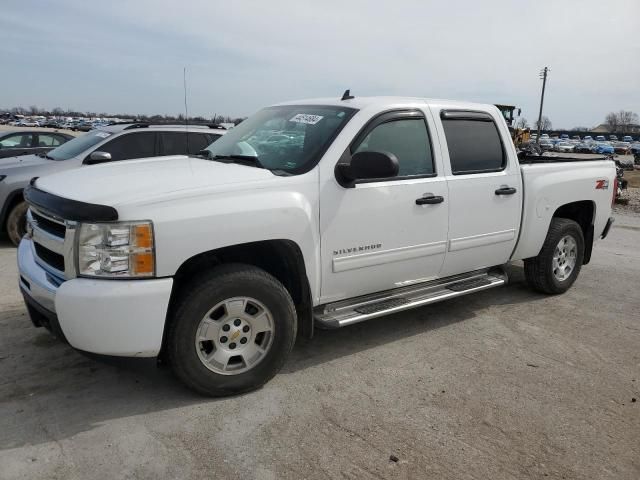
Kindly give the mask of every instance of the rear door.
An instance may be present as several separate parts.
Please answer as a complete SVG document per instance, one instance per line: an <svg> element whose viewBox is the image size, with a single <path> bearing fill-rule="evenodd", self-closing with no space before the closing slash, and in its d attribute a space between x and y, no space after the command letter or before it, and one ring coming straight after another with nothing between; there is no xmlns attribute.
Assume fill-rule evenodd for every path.
<svg viewBox="0 0 640 480"><path fill-rule="evenodd" d="M38 146L33 150L37 153L46 152L63 144L66 140L61 136L54 133L41 133L41 132L37 134L36 145Z"/></svg>
<svg viewBox="0 0 640 480"><path fill-rule="evenodd" d="M196 154L213 142L209 134L198 132L159 132L160 140L160 155L179 155Z"/></svg>
<svg viewBox="0 0 640 480"><path fill-rule="evenodd" d="M516 245L522 206L522 191L521 176L507 128L497 112L484 111L469 111L432 107L434 116L439 119L438 126L449 192L449 227L447 251L441 276L452 275L503 264L508 261Z"/></svg>

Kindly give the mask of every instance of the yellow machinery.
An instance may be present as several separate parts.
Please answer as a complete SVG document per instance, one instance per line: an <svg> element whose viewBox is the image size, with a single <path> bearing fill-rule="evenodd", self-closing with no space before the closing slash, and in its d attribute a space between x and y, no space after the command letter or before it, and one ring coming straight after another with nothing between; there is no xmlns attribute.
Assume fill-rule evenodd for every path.
<svg viewBox="0 0 640 480"><path fill-rule="evenodd" d="M512 139L515 145L518 146L529 141L530 139L530 129L528 128L523 129L514 127L514 112L517 107L510 105L494 104L501 112L510 130ZM518 109L518 117L520 114L522 110Z"/></svg>

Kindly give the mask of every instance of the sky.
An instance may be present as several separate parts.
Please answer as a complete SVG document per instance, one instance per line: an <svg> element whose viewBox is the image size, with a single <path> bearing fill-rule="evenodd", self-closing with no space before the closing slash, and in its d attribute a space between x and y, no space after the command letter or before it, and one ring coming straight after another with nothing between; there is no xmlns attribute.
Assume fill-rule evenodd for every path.
<svg viewBox="0 0 640 480"><path fill-rule="evenodd" d="M603 122L607 112L623 109L640 113L640 0L482 0L371 0L367 1L132 0L87 1L3 0L0 15L0 107L31 106L112 113L173 114L184 113L183 68L187 69L188 114L246 116L274 102L339 95L348 87L355 96L394 95L439 98L517 105L531 124L537 119L541 85L538 72L545 66L551 67L543 110L556 128L591 127Z"/></svg>

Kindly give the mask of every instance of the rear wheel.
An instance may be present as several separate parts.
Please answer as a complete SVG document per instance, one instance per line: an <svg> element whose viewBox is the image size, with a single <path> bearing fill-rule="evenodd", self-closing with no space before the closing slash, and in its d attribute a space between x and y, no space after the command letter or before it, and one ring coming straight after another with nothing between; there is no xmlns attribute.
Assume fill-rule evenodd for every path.
<svg viewBox="0 0 640 480"><path fill-rule="evenodd" d="M7 234L12 243L17 246L26 232L26 215L28 208L28 204L22 200L12 208L7 216L6 227Z"/></svg>
<svg viewBox="0 0 640 480"><path fill-rule="evenodd" d="M169 362L178 377L189 387L203 394L217 396L236 394L259 388L276 374L284 364L294 344L297 324L294 304L287 290L273 277L266 272L253 266L234 264L220 266L195 280L178 299L169 326L167 348Z"/></svg>
<svg viewBox="0 0 640 480"><path fill-rule="evenodd" d="M573 285L581 269L584 253L584 239L582 229L575 221L561 218L553 218L543 246L538 256L525 260L525 274L527 281L532 288L543 293L552 294L563 293Z"/></svg>

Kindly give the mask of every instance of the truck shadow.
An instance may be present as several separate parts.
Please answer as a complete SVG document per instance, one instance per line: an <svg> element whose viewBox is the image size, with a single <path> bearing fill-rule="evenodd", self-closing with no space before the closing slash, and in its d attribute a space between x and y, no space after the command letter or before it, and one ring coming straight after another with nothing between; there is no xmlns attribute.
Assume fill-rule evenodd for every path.
<svg viewBox="0 0 640 480"><path fill-rule="evenodd" d="M535 301L546 297L533 291L525 283L523 265L509 265L506 269L510 280L507 286L477 293L423 307L394 314L335 330L315 330L312 341L298 340L290 359L280 373L291 373L321 364L346 355L351 355L381 345L403 340L409 337L452 325L459 322L463 322L475 317L478 311L491 305L509 305Z"/></svg>
<svg viewBox="0 0 640 480"><path fill-rule="evenodd" d="M216 408L218 402L260 403L269 393L270 386L239 398L210 399L195 394L182 385L167 368L156 368L155 359L130 359L86 356L63 344L41 329L33 329L23 308L16 303L14 308L0 313L0 328L3 332L0 344L0 450L61 440L98 427L106 421L196 405ZM492 305L530 302L543 297L529 291L522 283L521 267L512 267L512 282L506 287L374 320L339 330L327 331L317 330L313 341L299 341L281 374L288 375L345 356L467 320L475 316L474 310Z"/></svg>

